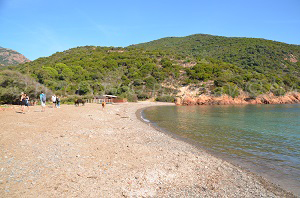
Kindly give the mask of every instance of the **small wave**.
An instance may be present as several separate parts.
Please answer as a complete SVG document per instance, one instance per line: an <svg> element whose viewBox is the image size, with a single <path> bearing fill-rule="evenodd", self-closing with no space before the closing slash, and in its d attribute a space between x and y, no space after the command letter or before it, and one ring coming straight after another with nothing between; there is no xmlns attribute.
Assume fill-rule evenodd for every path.
<svg viewBox="0 0 300 198"><path fill-rule="evenodd" d="M148 119L144 118L143 114L141 112L141 119L145 122L150 123L150 121Z"/></svg>
<svg viewBox="0 0 300 198"><path fill-rule="evenodd" d="M141 118L141 119L146 122L150 123L150 121L142 117L144 116L141 116Z"/></svg>

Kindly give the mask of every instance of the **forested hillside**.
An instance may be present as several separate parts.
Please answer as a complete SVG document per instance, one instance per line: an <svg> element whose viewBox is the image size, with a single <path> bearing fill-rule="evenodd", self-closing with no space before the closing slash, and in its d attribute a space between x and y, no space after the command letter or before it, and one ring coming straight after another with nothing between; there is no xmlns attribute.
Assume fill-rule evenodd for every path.
<svg viewBox="0 0 300 198"><path fill-rule="evenodd" d="M300 86L299 82L300 74L300 46L287 44L264 39L252 38L248 38L226 37L201 34L196 34L185 37L168 37L145 43L129 46L131 48L146 50L161 50L173 55L179 59L187 57L186 61L194 61L198 63L195 67L191 67L187 72L193 74L188 76L191 80L196 78L194 72L199 74L199 69L204 70L204 65L198 62L205 62L212 59L233 64L244 71L242 75L235 73L235 78L219 76L217 80L228 82L232 82L241 88L245 91L251 91L245 87L245 83L251 83L252 93L258 87L267 87L256 93L263 93L268 92L270 87L280 92L290 90L299 90ZM210 72L204 71L205 75L201 75L195 79L202 80L208 79L215 80L217 76L211 77Z"/></svg>
<svg viewBox="0 0 300 198"><path fill-rule="evenodd" d="M30 76L57 93L61 95L91 95L98 96L104 94L116 94L121 97L125 97L132 100L152 97L152 89L158 90L161 82L171 77L178 77L179 73L180 67L167 58L162 58L165 56L159 52L145 52L141 50L121 48L115 48L88 46L75 48L54 54L50 57L40 58L32 62L20 65L17 67L10 67L10 69L19 71Z"/></svg>
<svg viewBox="0 0 300 198"><path fill-rule="evenodd" d="M182 55L182 57L188 57L199 59L208 58L212 58L227 62L232 63L242 68L254 70L261 73L279 69L281 70L285 69L284 72L291 72L295 71L299 76L299 62L297 65L298 60L300 57L300 45L291 45L264 39L250 38L226 37L201 34L196 34L185 37L172 37L164 38L146 43L130 46L130 48L135 48L147 50L159 50L168 51L174 54Z"/></svg>
<svg viewBox="0 0 300 198"><path fill-rule="evenodd" d="M145 99L153 97L159 100L172 100L182 87L189 85L197 88L197 95L204 94L216 95L227 94L233 97L237 96L242 92L248 93L252 97L265 93L272 92L276 95L282 95L288 91L300 89L300 82L299 78L300 64L298 60L300 56L300 47L262 39L242 38L230 38L207 35L193 35L188 37L176 38L165 38L147 43L135 45L123 48L88 46L74 48L61 52L56 53L49 57L40 58L32 62L10 67L7 69L19 71L31 77L48 88L60 95L76 95L95 96L105 94L116 94L130 100Z"/></svg>

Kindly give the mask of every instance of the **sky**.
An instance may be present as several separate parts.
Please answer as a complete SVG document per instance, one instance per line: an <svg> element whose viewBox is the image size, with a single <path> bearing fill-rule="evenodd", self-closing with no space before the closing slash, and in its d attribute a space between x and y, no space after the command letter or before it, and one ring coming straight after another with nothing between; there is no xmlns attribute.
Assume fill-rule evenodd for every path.
<svg viewBox="0 0 300 198"><path fill-rule="evenodd" d="M165 37L181 37L199 33L232 37L244 37L261 38L283 42L290 44L300 44L300 0L180 0L122 0L111 1L103 0L0 0L0 46L18 51L31 60L46 56L75 47L87 45L125 47L131 45L159 39Z"/></svg>

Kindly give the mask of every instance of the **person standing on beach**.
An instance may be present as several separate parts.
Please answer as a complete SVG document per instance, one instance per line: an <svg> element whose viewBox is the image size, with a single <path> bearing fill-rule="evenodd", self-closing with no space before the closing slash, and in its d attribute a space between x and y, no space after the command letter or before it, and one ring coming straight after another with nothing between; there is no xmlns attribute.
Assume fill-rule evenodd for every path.
<svg viewBox="0 0 300 198"><path fill-rule="evenodd" d="M20 100L21 103L22 113L25 114L25 106L27 106L28 110L29 113L29 97L26 93L22 93Z"/></svg>
<svg viewBox="0 0 300 198"><path fill-rule="evenodd" d="M60 97L58 96L56 96L56 107L59 108L60 108Z"/></svg>
<svg viewBox="0 0 300 198"><path fill-rule="evenodd" d="M21 110L23 114L25 113L24 110L25 110L24 107L25 109L26 97L25 99L26 95L26 93L25 95L22 91L20 100L21 106Z"/></svg>
<svg viewBox="0 0 300 198"><path fill-rule="evenodd" d="M51 99L52 99L53 104L52 107L55 108L56 106L56 95L54 94Z"/></svg>
<svg viewBox="0 0 300 198"><path fill-rule="evenodd" d="M19 103L22 109L23 103L22 105L22 100L24 93L25 92L21 92L20 101L20 103Z"/></svg>
<svg viewBox="0 0 300 198"><path fill-rule="evenodd" d="M25 107L26 105L29 113L29 97L25 92Z"/></svg>
<svg viewBox="0 0 300 198"><path fill-rule="evenodd" d="M42 92L41 91L40 98L42 108L42 112L46 111L45 110L46 102L46 95Z"/></svg>

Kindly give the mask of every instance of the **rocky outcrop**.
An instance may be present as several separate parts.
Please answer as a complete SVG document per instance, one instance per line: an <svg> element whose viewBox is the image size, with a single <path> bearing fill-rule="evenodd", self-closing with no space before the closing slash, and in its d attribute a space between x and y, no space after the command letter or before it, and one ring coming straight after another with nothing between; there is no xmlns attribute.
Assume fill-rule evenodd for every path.
<svg viewBox="0 0 300 198"><path fill-rule="evenodd" d="M30 60L28 59L23 55L13 50L0 47L0 66L4 66L20 64L21 63L30 62Z"/></svg>
<svg viewBox="0 0 300 198"><path fill-rule="evenodd" d="M231 105L252 104L291 104L300 103L300 93L296 92L290 92L283 96L274 96L272 93L268 94L261 95L255 98L251 98L246 95L241 95L237 98L233 98L227 95L223 95L219 97L203 95L196 97L191 97L177 98L175 102L177 106L178 105Z"/></svg>
<svg viewBox="0 0 300 198"><path fill-rule="evenodd" d="M298 60L296 56L292 54L291 55L290 53L288 58L284 58L284 60L288 60L293 63L299 62L298 61Z"/></svg>

